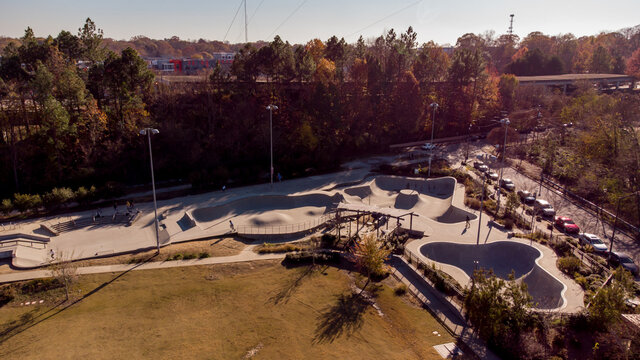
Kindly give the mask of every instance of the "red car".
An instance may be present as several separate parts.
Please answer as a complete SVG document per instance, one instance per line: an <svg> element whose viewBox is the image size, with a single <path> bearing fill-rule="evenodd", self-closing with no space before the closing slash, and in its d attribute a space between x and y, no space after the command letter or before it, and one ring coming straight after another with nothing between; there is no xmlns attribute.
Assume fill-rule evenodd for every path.
<svg viewBox="0 0 640 360"><path fill-rule="evenodd" d="M579 226L575 224L571 218L562 216L559 216L555 217L555 224L558 228L566 233L572 233L576 234L580 232Z"/></svg>

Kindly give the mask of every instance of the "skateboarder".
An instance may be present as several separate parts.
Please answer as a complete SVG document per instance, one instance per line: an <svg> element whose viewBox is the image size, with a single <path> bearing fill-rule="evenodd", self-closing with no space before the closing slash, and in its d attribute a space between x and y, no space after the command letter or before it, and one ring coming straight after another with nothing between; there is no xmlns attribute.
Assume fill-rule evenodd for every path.
<svg viewBox="0 0 640 360"><path fill-rule="evenodd" d="M230 228L232 232L235 232L235 228L233 222L230 220L229 219Z"/></svg>
<svg viewBox="0 0 640 360"><path fill-rule="evenodd" d="M467 214L466 219L465 229L468 229L470 226L470 219L468 215Z"/></svg>

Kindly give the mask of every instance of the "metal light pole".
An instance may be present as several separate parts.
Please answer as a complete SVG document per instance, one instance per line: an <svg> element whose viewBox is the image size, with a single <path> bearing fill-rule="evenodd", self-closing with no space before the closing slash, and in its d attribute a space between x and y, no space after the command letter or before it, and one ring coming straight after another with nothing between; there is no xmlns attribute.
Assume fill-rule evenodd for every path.
<svg viewBox="0 0 640 360"><path fill-rule="evenodd" d="M478 229L477 236L477 245L479 245L480 234L481 226L481 222L483 207L484 196L485 190L485 186L486 176L483 176L483 180L481 192L481 203L479 217Z"/></svg>
<svg viewBox="0 0 640 360"><path fill-rule="evenodd" d="M434 102L429 105L433 108L432 123L431 141L430 143L432 147L430 150L429 162L428 167L428 177L430 177L431 165L433 153L433 142L434 138L435 120L435 114L437 109L439 105Z"/></svg>
<svg viewBox="0 0 640 360"><path fill-rule="evenodd" d="M270 104L265 108L270 111L269 112L269 116L270 136L270 181L271 187L273 187L273 177L274 173L273 158L273 145L272 124L272 111L277 109L279 108L275 105Z"/></svg>
<svg viewBox="0 0 640 360"><path fill-rule="evenodd" d="M499 122L506 126L505 127L505 134L503 148L502 164L500 174L498 185L497 193L496 216L496 218L499 211L501 198L500 197L501 188L501 184L503 176L504 167L505 163L506 149L507 134L508 126L510 122L508 118L503 119Z"/></svg>
<svg viewBox="0 0 640 360"><path fill-rule="evenodd" d="M160 250L159 239L159 227L157 211L157 206L155 184L154 171L152 154L151 139L151 135L159 134L159 131L156 129L150 128L146 128L139 131L140 135L146 135L148 139L148 143L150 159L150 163L152 183L152 189L154 205L154 214L156 235L157 253L159 254Z"/></svg>

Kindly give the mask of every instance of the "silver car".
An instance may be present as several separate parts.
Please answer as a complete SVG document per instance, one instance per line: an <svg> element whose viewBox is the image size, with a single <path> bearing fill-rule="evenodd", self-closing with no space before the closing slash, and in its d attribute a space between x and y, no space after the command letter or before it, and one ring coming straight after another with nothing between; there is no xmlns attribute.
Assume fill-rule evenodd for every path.
<svg viewBox="0 0 640 360"><path fill-rule="evenodd" d="M597 235L589 233L580 233L579 236L579 240L582 245L587 245L587 244L592 246L595 252L600 253L607 253L607 246Z"/></svg>

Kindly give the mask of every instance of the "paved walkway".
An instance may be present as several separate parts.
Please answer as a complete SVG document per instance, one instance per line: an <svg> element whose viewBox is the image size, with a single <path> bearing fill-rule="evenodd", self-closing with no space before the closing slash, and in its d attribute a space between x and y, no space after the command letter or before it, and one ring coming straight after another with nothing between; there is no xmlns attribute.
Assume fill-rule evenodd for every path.
<svg viewBox="0 0 640 360"><path fill-rule="evenodd" d="M77 274L82 275L90 274L107 273L124 272L136 270L145 270L204 265L221 264L264 260L283 259L286 254L258 254L253 251L254 245L248 245L240 254L231 256L219 257L212 257L200 259L161 261L151 261L135 264L124 264L104 265L81 267L77 268ZM47 269L41 269L39 270L21 271L3 274L0 274L0 283L3 283L51 277L51 271Z"/></svg>
<svg viewBox="0 0 640 360"><path fill-rule="evenodd" d="M497 360L500 358L489 350L481 339L479 339L464 319L461 308L445 299L443 295L426 282L424 278L418 274L415 268L400 257L395 255L390 259L390 264L393 268L393 274L409 287L410 291L419 298L440 321L475 353L480 359Z"/></svg>

